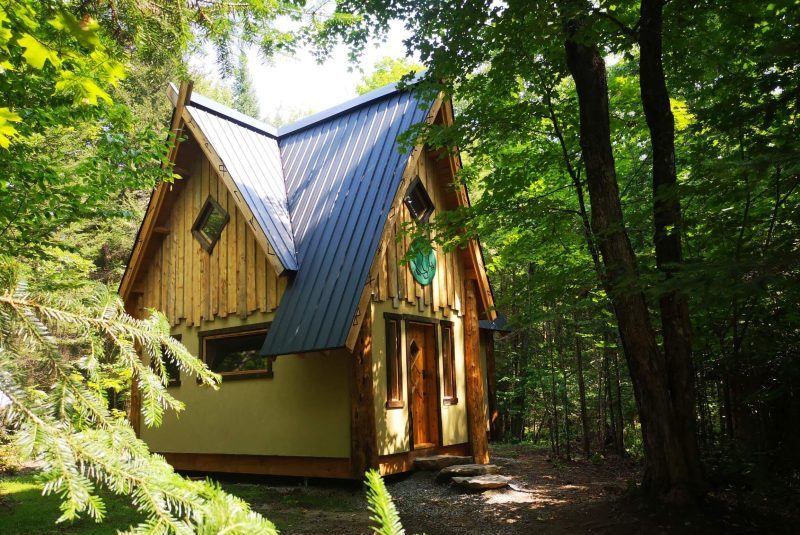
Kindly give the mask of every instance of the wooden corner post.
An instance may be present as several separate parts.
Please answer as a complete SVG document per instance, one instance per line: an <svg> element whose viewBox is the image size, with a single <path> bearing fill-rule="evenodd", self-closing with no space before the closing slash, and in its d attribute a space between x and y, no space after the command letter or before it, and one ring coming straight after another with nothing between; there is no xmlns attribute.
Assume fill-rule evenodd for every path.
<svg viewBox="0 0 800 535"><path fill-rule="evenodd" d="M351 398L351 470L354 478L363 479L366 471L371 468L378 468L378 454L374 396L372 349L372 320L371 307L367 306L353 353L350 384Z"/></svg>
<svg viewBox="0 0 800 535"><path fill-rule="evenodd" d="M468 278L465 282L465 303L464 320L465 346L466 382L466 403L468 423L468 433L474 462L478 464L487 464L489 460L489 455L486 425L486 409L484 401L484 386L480 361L480 337L478 317L476 281Z"/></svg>

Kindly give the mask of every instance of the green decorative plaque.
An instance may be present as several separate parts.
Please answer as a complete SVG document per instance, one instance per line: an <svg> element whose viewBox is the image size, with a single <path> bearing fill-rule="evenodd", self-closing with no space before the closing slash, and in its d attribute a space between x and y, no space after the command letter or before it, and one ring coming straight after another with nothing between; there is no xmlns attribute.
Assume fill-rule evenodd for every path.
<svg viewBox="0 0 800 535"><path fill-rule="evenodd" d="M431 283L436 273L436 254L431 246L429 241L420 235L412 243L410 247L411 253L411 257L409 264L414 279L422 285L425 286Z"/></svg>

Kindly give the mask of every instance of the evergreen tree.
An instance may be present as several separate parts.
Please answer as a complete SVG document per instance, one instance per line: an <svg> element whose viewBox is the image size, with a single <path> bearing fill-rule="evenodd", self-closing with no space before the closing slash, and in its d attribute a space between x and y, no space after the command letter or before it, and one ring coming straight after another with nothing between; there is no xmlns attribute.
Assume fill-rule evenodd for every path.
<svg viewBox="0 0 800 535"><path fill-rule="evenodd" d="M260 111L258 101L248 67L248 60L245 53L241 52L239 56L239 61L234 73L233 88L233 108L251 117L256 118L260 118Z"/></svg>

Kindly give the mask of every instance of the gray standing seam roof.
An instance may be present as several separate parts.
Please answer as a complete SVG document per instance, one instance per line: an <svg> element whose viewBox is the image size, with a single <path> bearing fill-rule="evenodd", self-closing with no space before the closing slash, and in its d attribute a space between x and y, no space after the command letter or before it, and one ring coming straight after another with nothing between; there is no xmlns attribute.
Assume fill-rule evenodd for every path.
<svg viewBox="0 0 800 535"><path fill-rule="evenodd" d="M401 153L397 137L414 124L426 119L430 104L417 94L388 86L277 130L198 95L191 98L191 113L218 153L285 266L296 271L289 281L261 351L263 355L282 355L344 347L391 205L410 155Z"/></svg>

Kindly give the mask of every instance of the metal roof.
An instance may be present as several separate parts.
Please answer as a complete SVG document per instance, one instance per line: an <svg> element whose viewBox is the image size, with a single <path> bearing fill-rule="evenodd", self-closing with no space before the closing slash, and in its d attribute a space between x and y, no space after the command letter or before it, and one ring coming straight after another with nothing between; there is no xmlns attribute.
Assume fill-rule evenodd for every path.
<svg viewBox="0 0 800 535"><path fill-rule="evenodd" d="M280 153L277 140L251 128L244 127L236 122L222 118L216 113L212 113L203 107L193 105L197 97L193 97L188 109L192 117L221 159L228 173L232 178L285 269L294 271L298 270L298 265L292 227L288 212L286 189L283 177Z"/></svg>
<svg viewBox="0 0 800 535"><path fill-rule="evenodd" d="M223 105L202 95L192 92L190 100L190 105L194 107L203 109L245 127L255 130L272 137L278 137L277 129L273 126L248 116L236 110ZM178 88L172 84L170 84L177 95Z"/></svg>
<svg viewBox="0 0 800 535"><path fill-rule="evenodd" d="M288 285L262 349L262 355L277 355L343 347L351 324L394 197L410 154L401 154L397 137L411 126L424 120L429 108L414 94L390 89L376 91L356 100L350 109L322 113L317 123L300 125L279 137L290 215L293 225L300 269Z"/></svg>
<svg viewBox="0 0 800 535"><path fill-rule="evenodd" d="M193 93L187 109L220 157L284 266L293 271L261 352L266 355L281 355L343 347L384 228L389 209L411 154L401 154L397 137L412 125L425 119L431 106L420 95L399 89L393 84L278 129Z"/></svg>
<svg viewBox="0 0 800 535"><path fill-rule="evenodd" d="M511 329L505 316L499 313L498 313L495 320L479 320L479 328L485 330L489 330L503 332L511 332Z"/></svg>

